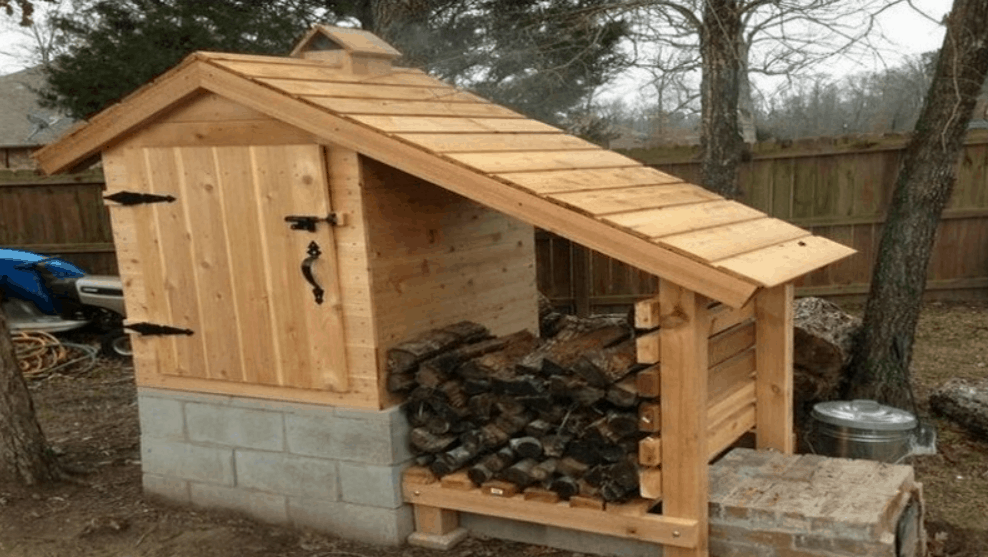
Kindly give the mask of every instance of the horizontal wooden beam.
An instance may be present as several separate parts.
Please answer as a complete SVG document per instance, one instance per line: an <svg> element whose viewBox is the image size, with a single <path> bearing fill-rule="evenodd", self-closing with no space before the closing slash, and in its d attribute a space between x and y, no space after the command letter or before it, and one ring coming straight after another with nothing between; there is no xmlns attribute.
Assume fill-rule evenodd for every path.
<svg viewBox="0 0 988 557"><path fill-rule="evenodd" d="M566 502L550 503L526 500L521 493L512 497L500 497L483 494L479 488L467 491L443 488L439 483L426 484L403 482L402 489L405 501L409 503L522 521L678 547L692 548L697 546L700 533L695 520L680 519L645 513L637 516L614 512L572 507Z"/></svg>

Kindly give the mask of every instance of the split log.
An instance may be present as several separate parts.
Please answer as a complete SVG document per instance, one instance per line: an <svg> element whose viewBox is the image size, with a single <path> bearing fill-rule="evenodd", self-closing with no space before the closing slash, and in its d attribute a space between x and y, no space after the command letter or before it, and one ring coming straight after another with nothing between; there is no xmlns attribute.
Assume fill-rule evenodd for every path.
<svg viewBox="0 0 988 557"><path fill-rule="evenodd" d="M973 381L955 378L949 380L934 391L929 398L930 406L934 411L956 423L984 440L988 440L988 379Z"/></svg>
<svg viewBox="0 0 988 557"><path fill-rule="evenodd" d="M794 393L797 400L812 401L831 399L837 396L843 369L850 357L854 339L861 326L860 319L843 312L837 305L819 298L808 297L796 300L794 304Z"/></svg>
<svg viewBox="0 0 988 557"><path fill-rule="evenodd" d="M452 447L457 441L457 436L453 435L444 435L438 436L423 428L413 428L410 433L410 442L413 449L420 453L437 453L445 451Z"/></svg>
<svg viewBox="0 0 988 557"><path fill-rule="evenodd" d="M387 367L388 373L402 373L414 370L418 364L442 352L447 351L459 345L484 339L490 335L488 328L466 320L440 329L431 330L421 334L412 339L402 342L387 351Z"/></svg>
<svg viewBox="0 0 988 557"><path fill-rule="evenodd" d="M626 340L615 346L586 354L573 364L572 369L592 386L604 388L624 378L637 363L637 349L634 340Z"/></svg>
<svg viewBox="0 0 988 557"><path fill-rule="evenodd" d="M477 456L478 452L475 447L469 447L465 445L460 445L447 452L437 455L430 467L431 471L438 476L442 477L458 470L463 467Z"/></svg>
<svg viewBox="0 0 988 557"><path fill-rule="evenodd" d="M637 377L634 375L630 375L609 387L605 396L606 400L618 407L626 409L635 409L640 401L640 397L637 385Z"/></svg>
<svg viewBox="0 0 988 557"><path fill-rule="evenodd" d="M470 480L476 485L480 485L493 479L500 472L513 464L517 461L517 457L509 447L504 447L497 452L489 454L484 457L476 464L469 469L467 473Z"/></svg>
<svg viewBox="0 0 988 557"><path fill-rule="evenodd" d="M515 437L509 441L509 447L522 458L531 458L535 459L540 458L543 454L543 446L540 440L531 436L526 436L522 437Z"/></svg>

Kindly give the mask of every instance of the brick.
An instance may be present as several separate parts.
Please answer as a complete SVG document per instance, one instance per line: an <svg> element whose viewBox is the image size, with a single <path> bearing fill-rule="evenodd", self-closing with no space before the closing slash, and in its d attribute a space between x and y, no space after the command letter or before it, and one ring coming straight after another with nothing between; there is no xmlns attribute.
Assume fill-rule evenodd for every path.
<svg viewBox="0 0 988 557"><path fill-rule="evenodd" d="M757 546L766 546L776 548L793 548L794 535L790 533L749 528L716 524L710 524L710 538L735 541L739 543Z"/></svg>
<svg viewBox="0 0 988 557"><path fill-rule="evenodd" d="M408 466L375 466L355 463L341 462L339 466L339 471L341 491L341 499L345 502L369 506L387 508L397 508L403 504L403 498L401 492L401 474Z"/></svg>
<svg viewBox="0 0 988 557"><path fill-rule="evenodd" d="M335 501L291 497L288 501L289 518L292 524L338 535L350 539L372 544L392 546L402 545L414 529L411 505L405 505L396 509L387 509L376 507L370 507Z"/></svg>
<svg viewBox="0 0 988 557"><path fill-rule="evenodd" d="M849 539L833 536L797 535L794 540L794 549L806 549L830 553L834 555L861 556L883 555L887 554L891 557L895 556L895 544L883 544L872 541L866 541Z"/></svg>
<svg viewBox="0 0 988 557"><path fill-rule="evenodd" d="M192 482L190 486L191 504L201 507L212 509L223 509L241 512L261 521L272 523L283 524L288 523L287 498L283 496L242 489L203 484Z"/></svg>
<svg viewBox="0 0 988 557"><path fill-rule="evenodd" d="M291 496L305 496L331 500L339 499L338 475L337 462L332 460L303 457L285 453L244 450L235 450L235 460L237 485L244 488Z"/></svg>
<svg viewBox="0 0 988 557"><path fill-rule="evenodd" d="M186 403L185 407L186 427L191 441L254 449L278 451L285 450L283 415L277 412L240 408L229 406L198 403Z"/></svg>
<svg viewBox="0 0 988 557"><path fill-rule="evenodd" d="M719 539L712 536L708 541L708 548L710 556L723 557L775 557L776 555L774 548L763 546L759 546L751 545L728 539Z"/></svg>
<svg viewBox="0 0 988 557"><path fill-rule="evenodd" d="M146 438L142 438L142 466L145 473L187 480L230 486L234 486L233 450L215 447L206 447L185 443L178 443Z"/></svg>
<svg viewBox="0 0 988 557"><path fill-rule="evenodd" d="M181 441L185 440L183 404L180 400L141 395L138 399L140 431L142 436L170 441Z"/></svg>
<svg viewBox="0 0 988 557"><path fill-rule="evenodd" d="M153 474L144 473L142 480L143 490L146 496L160 498L170 502L186 504L190 502L189 487L189 481Z"/></svg>

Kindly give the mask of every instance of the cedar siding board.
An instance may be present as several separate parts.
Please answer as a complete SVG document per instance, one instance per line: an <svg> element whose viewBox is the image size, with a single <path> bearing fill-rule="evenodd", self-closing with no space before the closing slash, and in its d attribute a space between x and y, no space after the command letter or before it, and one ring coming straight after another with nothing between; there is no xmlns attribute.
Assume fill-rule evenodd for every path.
<svg viewBox="0 0 988 557"><path fill-rule="evenodd" d="M416 70L396 68L384 74L358 75L337 71L316 60L196 52L175 68L35 155L45 172L66 171L154 122L175 105L209 91L312 136L320 142L349 149L513 217L565 237L733 307L744 305L759 287L774 287L855 253L852 249L822 238L643 165L634 160L593 145L453 87ZM255 121L227 133L260 137L271 124ZM160 134L184 133L178 128L159 130ZM223 134L218 130L199 129L201 134Z"/></svg>

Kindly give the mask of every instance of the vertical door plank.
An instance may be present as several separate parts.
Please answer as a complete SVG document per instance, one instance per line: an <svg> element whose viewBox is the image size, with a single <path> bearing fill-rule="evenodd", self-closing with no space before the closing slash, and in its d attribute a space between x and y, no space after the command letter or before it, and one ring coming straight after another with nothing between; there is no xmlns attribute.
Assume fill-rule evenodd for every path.
<svg viewBox="0 0 988 557"><path fill-rule="evenodd" d="M306 287L309 292L298 309L304 318L309 335L307 345L311 353L312 368L309 372L316 388L344 392L348 391L348 382L343 329L342 309L335 238L333 227L325 221L317 225L316 234L295 232L296 236L313 237L322 252L313 267L314 277L324 291L322 304L316 302L307 283ZM290 166L289 184L295 203L296 214L325 216L333 212L329 197L329 186L321 147L314 145L286 147ZM359 173L359 168L354 164L350 171Z"/></svg>
<svg viewBox="0 0 988 557"><path fill-rule="evenodd" d="M162 369L162 373L202 378L208 377L208 363L206 359L206 336L203 331L202 314L197 294L198 287L193 259L193 245L197 240L187 217L187 206L190 201L185 193L180 175L177 150L172 148L145 149L144 162L152 193L172 195L177 198L176 202L159 204L155 209L155 225L158 236L158 248L162 264L161 270L170 319L169 325L194 330L194 336L173 338L176 354L175 369Z"/></svg>
<svg viewBox="0 0 988 557"><path fill-rule="evenodd" d="M278 385L278 361L272 328L272 314L271 301L265 276L268 263L262 240L261 223L257 216L258 204L251 166L250 149L245 147L217 147L215 151L219 187L221 191L229 241L230 277L234 292L233 306L243 349L243 380L248 383Z"/></svg>
<svg viewBox="0 0 988 557"><path fill-rule="evenodd" d="M706 308L708 302L704 297L663 279L659 287L659 302L664 325L661 329L661 394L663 461L662 475L663 515L697 520L701 534L697 548L691 549L663 547L665 557L708 556L708 496L709 486L706 443L707 423L706 403L707 399L709 314Z"/></svg>
<svg viewBox="0 0 988 557"><path fill-rule="evenodd" d="M756 300L756 442L758 449L774 449L786 454L792 454L794 450L793 429L793 312L794 288L792 282L758 292Z"/></svg>
<svg viewBox="0 0 988 557"><path fill-rule="evenodd" d="M219 187L215 157L211 147L177 148L185 211L190 227L194 231L191 246L201 315L201 328L195 332L204 338L209 379L236 381L243 381L242 348L238 332L240 327L234 306L235 302L230 276L231 271L228 251L229 239L226 229L226 217L223 210L223 193Z"/></svg>
<svg viewBox="0 0 988 557"><path fill-rule="evenodd" d="M263 245L268 261L266 272L267 289L272 301L271 325L279 358L278 375L279 384L287 386L312 387L307 370L311 369L309 350L300 349L307 345L308 333L305 322L298 317L298 308L312 301L307 285L301 274L300 265L306 257L306 244L315 237L307 232L291 230L283 217L297 214L291 191L289 170L285 161L290 154L284 146L251 147L254 179L258 202L258 217L262 225Z"/></svg>

